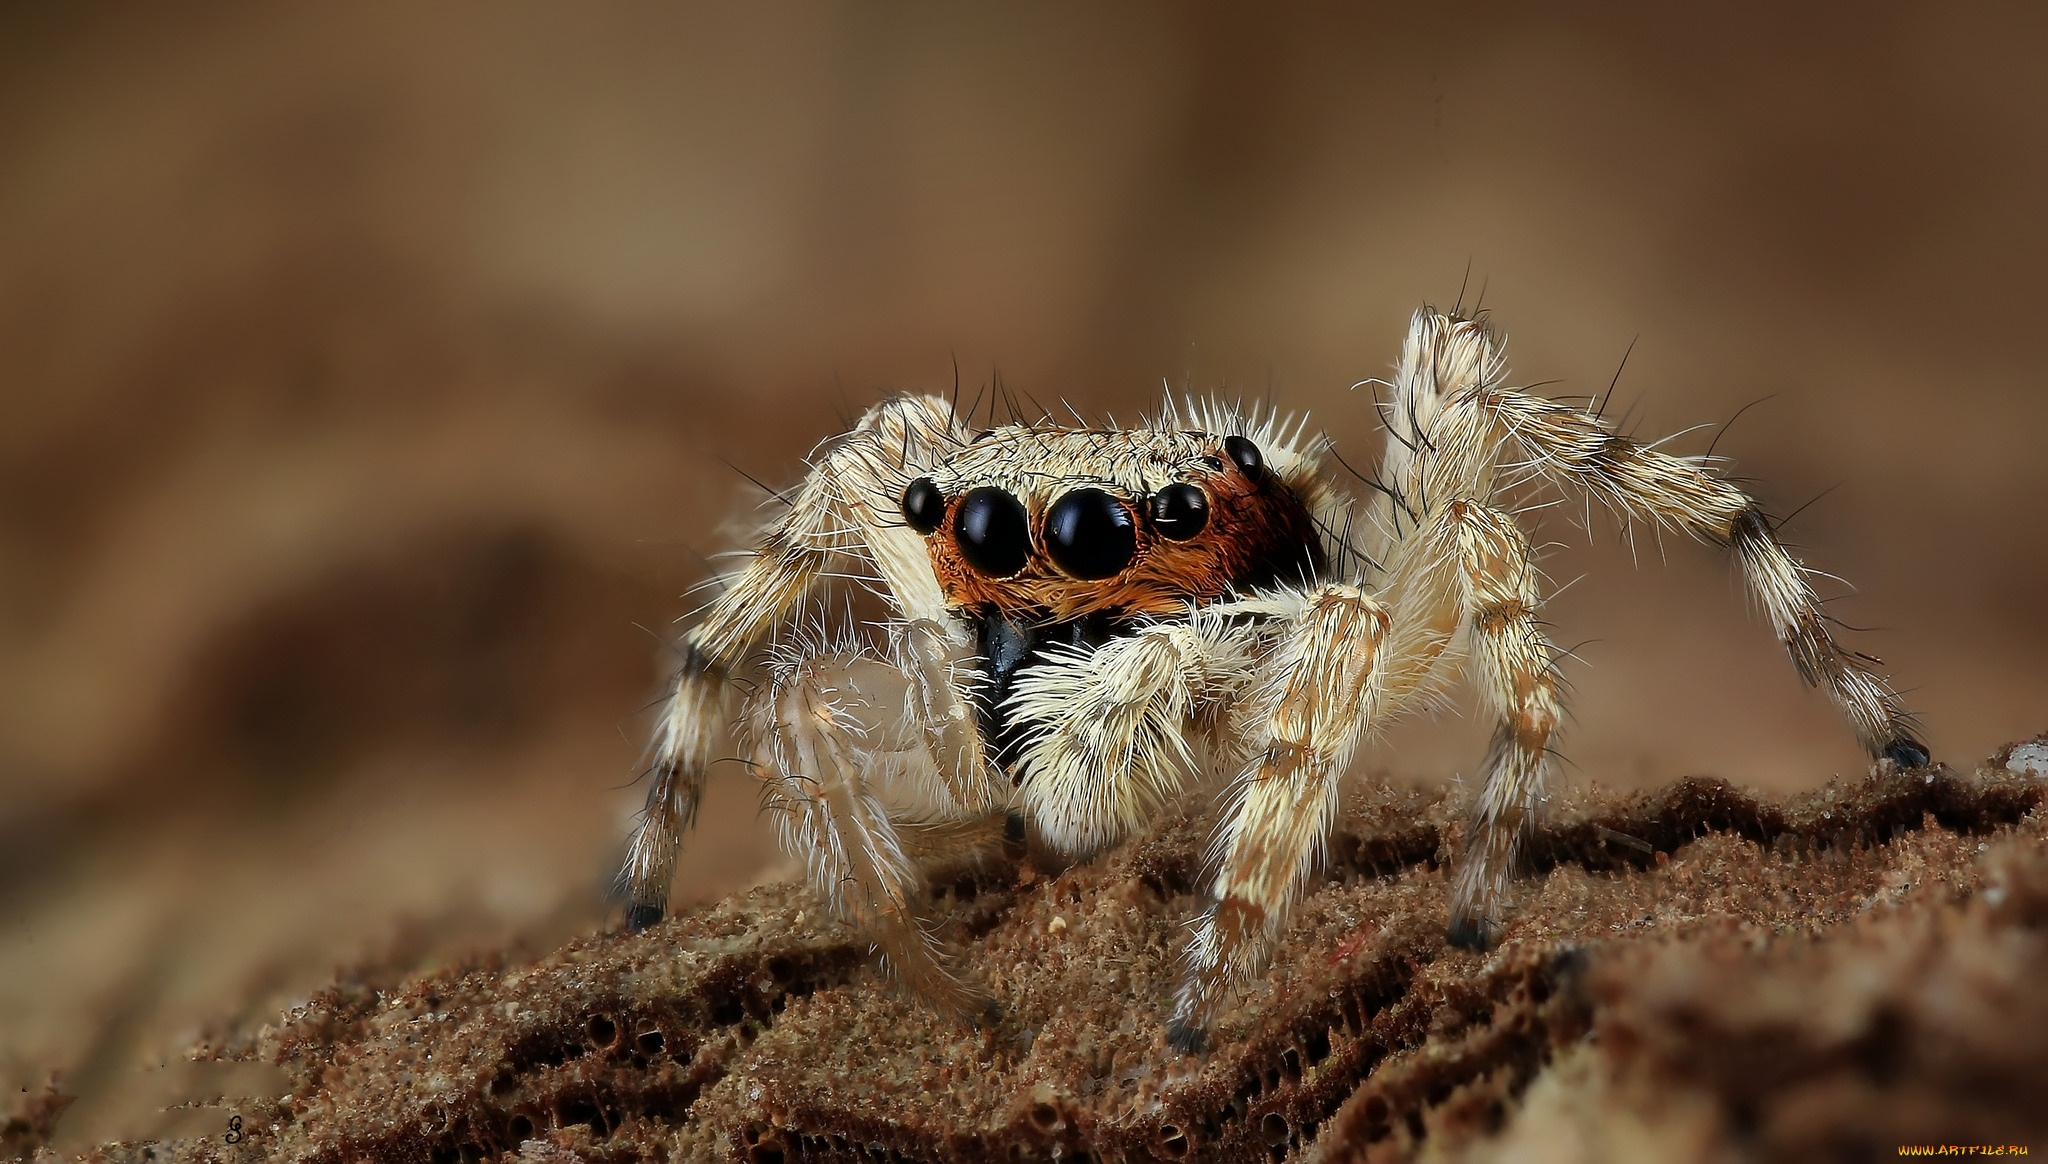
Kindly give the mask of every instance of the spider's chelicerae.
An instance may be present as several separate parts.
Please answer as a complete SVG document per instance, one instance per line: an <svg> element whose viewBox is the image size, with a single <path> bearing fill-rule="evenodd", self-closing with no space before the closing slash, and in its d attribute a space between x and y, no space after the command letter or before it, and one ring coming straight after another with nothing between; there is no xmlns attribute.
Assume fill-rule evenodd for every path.
<svg viewBox="0 0 2048 1164"><path fill-rule="evenodd" d="M1838 646L1806 569L1788 554L1755 502L1702 459L1668 455L1616 433L1596 414L1505 386L1501 341L1485 322L1424 309L1415 314L1383 414L1390 434L1373 495L1355 501L1325 463L1327 442L1297 425L1215 404L1174 407L1139 428L1066 428L1042 422L975 431L945 398L906 396L884 401L815 452L809 473L726 588L684 638L684 664L657 731L655 775L624 871L634 929L662 917L677 851L714 761L736 743L766 783L784 844L836 912L865 932L910 986L942 1005L972 1015L987 1003L949 970L919 920L921 870L1023 824L1053 848L1083 859L1133 834L1169 795L1208 773L1230 778L1208 909L1194 927L1169 1033L1177 1048L1196 1050L1234 987L1263 970L1332 829L1347 762L1361 741L1464 665L1497 727L1457 870L1448 924L1453 942L1484 946L1497 932L1517 851L1541 803L1560 709L1553 650L1536 617L1541 595L1528 541L1499 497L1526 485L1585 491L1619 513L1727 546L1801 676L1830 695L1870 753L1909 767L1928 762L1905 711L1871 659ZM823 588L838 578L867 584L889 604L888 619L823 634ZM767 677L742 697L728 676L758 660Z"/></svg>

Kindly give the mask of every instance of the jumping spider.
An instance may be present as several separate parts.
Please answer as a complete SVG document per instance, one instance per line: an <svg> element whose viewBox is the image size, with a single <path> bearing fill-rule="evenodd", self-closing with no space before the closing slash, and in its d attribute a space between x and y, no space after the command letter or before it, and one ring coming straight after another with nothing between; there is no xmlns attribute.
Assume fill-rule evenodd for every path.
<svg viewBox="0 0 2048 1164"><path fill-rule="evenodd" d="M1484 321L1422 309L1414 316L1384 413L1390 439L1368 502L1346 496L1325 461L1328 441L1295 424L1217 404L1176 406L1136 429L1065 428L1043 421L975 432L942 397L893 397L821 447L785 510L683 641L684 663L656 734L654 779L623 873L634 929L661 919L679 845L730 727L767 787L786 851L803 859L818 893L864 933L915 991L967 1015L987 1003L948 970L917 917L921 870L1022 820L1050 847L1083 859L1132 835L1169 795L1206 771L1235 777L1217 843L1211 905L1195 927L1168 1034L1177 1048L1196 1050L1234 987L1262 972L1332 828L1347 762L1361 741L1464 664L1497 728L1455 878L1448 934L1458 944L1484 947L1496 937L1516 856L1541 801L1560 709L1553 650L1535 615L1541 596L1528 542L1499 497L1524 484L1583 490L1617 512L1728 547L1803 679L1830 695L1870 753L1910 768L1928 762L1907 714L1871 659L1838 646L1816 593L1755 502L1700 458L1668 455L1616 433L1596 414L1505 386L1502 342ZM819 588L842 577L863 581L891 607L890 618L825 639ZM738 702L728 676L765 643L766 680Z"/></svg>

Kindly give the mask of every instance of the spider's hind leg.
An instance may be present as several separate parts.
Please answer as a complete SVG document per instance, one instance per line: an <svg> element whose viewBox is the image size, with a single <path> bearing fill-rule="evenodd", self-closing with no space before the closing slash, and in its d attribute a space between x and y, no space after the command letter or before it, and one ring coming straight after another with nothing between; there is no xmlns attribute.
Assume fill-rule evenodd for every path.
<svg viewBox="0 0 2048 1164"><path fill-rule="evenodd" d="M1390 506L1396 569L1414 523L1429 526L1430 514L1464 506L1462 548L1480 671L1496 711L1503 717L1454 902L1454 934L1467 942L1484 940L1510 873L1516 840L1536 803L1547 766L1542 749L1555 718L1555 680L1533 619L1510 613L1533 598L1516 598L1517 577L1527 578L1526 547L1504 515L1460 498L1490 499L1503 469L1512 478L1538 478L1597 497L1623 518L1644 519L1732 549L1746 584L1804 680L1827 693L1871 755L1913 768L1929 759L1913 722L1874 659L1844 648L1835 638L1808 569L1789 553L1753 497L1712 471L1709 459L1674 456L1620 434L1598 414L1506 386L1500 340L1482 320L1461 319L1424 309L1413 320L1388 423L1394 439L1386 462L1401 504ZM1522 455L1519 463L1499 463L1510 448ZM1451 552L1445 546L1432 546L1432 558ZM1512 550L1504 558L1486 543ZM1488 602L1500 613L1488 620Z"/></svg>
<svg viewBox="0 0 2048 1164"><path fill-rule="evenodd" d="M1733 550L1747 587L1806 683L1825 691L1871 755L1914 768L1929 759L1915 724L1874 659L1843 647L1835 638L1810 570L1790 554L1754 498L1714 472L1709 458L1673 456L1616 432L1601 415L1502 385L1506 372L1500 340L1482 320L1458 319L1424 308L1414 319L1399 375L1387 466L1393 489L1408 505L1428 509L1441 498L1493 496L1500 455L1512 446L1524 459L1505 467L1512 477L1530 476L1597 497L1623 518L1644 519Z"/></svg>
<svg viewBox="0 0 2048 1164"><path fill-rule="evenodd" d="M1470 413L1483 420L1489 431L1513 439L1528 456L1527 467L1559 484L1584 488L1622 514L1642 517L1731 549L1740 565L1742 578L1805 682L1825 692L1871 755L1912 768L1929 760L1914 722L1873 658L1844 648L1829 629L1827 612L1810 579L1816 573L1792 557L1756 501L1739 487L1707 471L1704 461L1671 456L1611 431L1602 419L1560 403L1500 387L1470 395Z"/></svg>

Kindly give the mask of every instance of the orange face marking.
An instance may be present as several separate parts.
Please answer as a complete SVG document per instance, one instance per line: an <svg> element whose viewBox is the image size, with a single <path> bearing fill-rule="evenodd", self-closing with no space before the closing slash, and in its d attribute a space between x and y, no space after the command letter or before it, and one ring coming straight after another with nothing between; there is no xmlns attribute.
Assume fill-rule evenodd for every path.
<svg viewBox="0 0 2048 1164"><path fill-rule="evenodd" d="M1222 438L1199 433L1149 433L1140 445L1127 433L1021 430L991 433L933 476L946 496L945 516L925 539L934 571L952 609L994 609L1014 618L1067 622L1095 614L1172 616L1183 612L1190 601L1207 602L1255 585L1297 580L1321 567L1320 544L1307 509L1271 470L1247 472L1226 455ZM1127 565L1111 577L1095 580L1072 578L1049 555L1048 515L1061 498L1078 489L1099 489L1117 500L1132 523L1136 546ZM971 489L999 487L1021 501L1028 517L1030 547L1020 570L995 577L977 568L963 553L957 537L963 498ZM1184 540L1168 539L1155 525L1151 511L1156 492L1176 482L1197 486L1207 499L1207 520L1198 533Z"/></svg>

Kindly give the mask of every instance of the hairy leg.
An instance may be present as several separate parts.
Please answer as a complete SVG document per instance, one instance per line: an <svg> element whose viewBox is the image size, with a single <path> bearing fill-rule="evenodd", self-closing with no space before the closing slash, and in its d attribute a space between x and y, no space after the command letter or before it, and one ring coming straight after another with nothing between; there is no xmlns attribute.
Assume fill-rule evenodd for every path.
<svg viewBox="0 0 2048 1164"><path fill-rule="evenodd" d="M1392 532L1424 523L1450 499L1491 497L1502 447L1512 444L1525 459L1506 468L1586 491L1622 515L1646 520L1733 549L1745 581L1804 680L1827 693L1871 754L1910 767L1927 763L1928 751L1915 736L1913 721L1871 658L1842 648L1829 629L1827 614L1809 579L1812 573L1786 551L1765 513L1745 491L1711 472L1705 458L1675 457L1616 433L1601 416L1501 385L1507 371L1499 340L1482 321L1453 318L1425 309L1416 314L1395 386L1387 464L1390 492L1380 511Z"/></svg>
<svg viewBox="0 0 2048 1164"><path fill-rule="evenodd" d="M647 799L630 840L621 879L627 895L627 926L638 931L658 923L664 915L683 835L694 822L710 766L729 741L729 692L723 670L686 639L683 666L679 671L657 727L653 747L655 758Z"/></svg>
<svg viewBox="0 0 2048 1164"><path fill-rule="evenodd" d="M1842 648L1828 628L1828 615L1810 580L1812 572L1789 554L1758 504L1740 488L1705 471L1698 463L1653 450L1608 430L1598 418L1549 400L1507 389L1476 395L1472 404L1498 429L1511 434L1529 456L1529 464L1557 482L1579 484L1623 512L1647 518L1733 549L1749 591L1763 610L1804 681L1828 694L1869 752L1908 767L1924 765L1930 756L1915 735L1913 720L1871 658Z"/></svg>
<svg viewBox="0 0 2048 1164"><path fill-rule="evenodd" d="M663 917L683 834L694 819L711 763L728 744L730 707L727 676L773 628L788 623L827 573L857 567L873 571L907 622L900 649L926 687L923 701L929 721L963 721L942 731L941 769L970 803L989 794L979 786L989 782L973 717L961 710L955 675L971 652L971 643L946 635L942 596L920 541L894 511L904 482L923 471L942 449L967 438L944 400L936 397L900 397L877 405L850 431L821 447L807 476L731 583L683 638L684 661L655 733L651 782L645 807L632 836L621 878L628 899L628 928L643 929Z"/></svg>
<svg viewBox="0 0 2048 1164"><path fill-rule="evenodd" d="M1251 766L1235 789L1236 804L1220 838L1221 857L1213 906L1197 924L1169 1038L1182 1051L1198 1050L1231 990L1263 969L1308 874L1320 857L1338 805L1338 781L1352 752L1373 721L1380 695L1375 659L1389 627L1386 609L1370 595L1350 586L1328 585L1303 593L1301 607L1259 669L1247 702L1246 728L1254 734Z"/></svg>
<svg viewBox="0 0 2048 1164"><path fill-rule="evenodd" d="M924 888L920 856L959 856L952 844L1000 840L1000 816L973 821L955 818L921 739L902 724L906 676L889 664L867 655L849 653L778 662L747 723L756 764L769 786L765 804L775 819L786 851L803 859L813 886L837 914L874 942L888 965L917 993L953 1013L971 1017L986 1008L986 999L948 971L916 911L916 897Z"/></svg>
<svg viewBox="0 0 2048 1164"><path fill-rule="evenodd" d="M1528 543L1508 514L1473 501L1449 504L1442 529L1454 545L1462 582L1460 600L1472 646L1472 668L1488 712L1498 721L1479 796L1468 821L1466 850L1454 884L1449 933L1452 943L1481 949L1493 942L1519 849L1533 824L1551 764L1548 743L1561 717L1552 647L1535 618L1540 597Z"/></svg>

